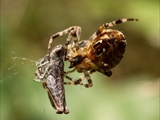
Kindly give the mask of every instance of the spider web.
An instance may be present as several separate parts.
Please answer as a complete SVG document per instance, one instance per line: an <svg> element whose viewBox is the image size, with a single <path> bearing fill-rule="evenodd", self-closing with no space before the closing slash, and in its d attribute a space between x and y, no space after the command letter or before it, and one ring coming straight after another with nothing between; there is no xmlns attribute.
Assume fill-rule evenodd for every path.
<svg viewBox="0 0 160 120"><path fill-rule="evenodd" d="M1 64L1 75L0 82L3 82L10 79L14 76L16 76L20 74L21 74L22 71L24 71L30 67L33 67L33 65L35 69L36 65L36 64L38 61L23 57L20 57L17 52L16 54L14 51L9 51L2 47L1 48L1 60L0 58ZM5 50L5 54L4 52Z"/></svg>

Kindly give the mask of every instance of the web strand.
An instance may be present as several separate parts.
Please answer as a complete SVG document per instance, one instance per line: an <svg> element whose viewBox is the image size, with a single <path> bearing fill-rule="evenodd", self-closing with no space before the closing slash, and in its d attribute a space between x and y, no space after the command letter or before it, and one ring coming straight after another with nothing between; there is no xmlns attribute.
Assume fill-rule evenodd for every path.
<svg viewBox="0 0 160 120"><path fill-rule="evenodd" d="M13 51L8 51L7 49L8 53L8 54L12 54L8 56L10 57L5 57L1 56L1 75L0 82L2 82L13 77L14 76L15 76L20 73L25 69L26 69L31 66L35 65L35 67L38 61L33 60L28 58L23 57L19 57L18 54ZM7 77L3 77L4 74L8 73L10 72L12 73L8 76L7 74ZM25 65L28 66L24 68L21 66ZM19 67L20 68L18 71L16 67ZM8 65L9 65L11 64L11 65L9 68ZM12 63L13 60L13 65ZM5 49L4 47L3 49ZM12 72L13 70L13 74Z"/></svg>

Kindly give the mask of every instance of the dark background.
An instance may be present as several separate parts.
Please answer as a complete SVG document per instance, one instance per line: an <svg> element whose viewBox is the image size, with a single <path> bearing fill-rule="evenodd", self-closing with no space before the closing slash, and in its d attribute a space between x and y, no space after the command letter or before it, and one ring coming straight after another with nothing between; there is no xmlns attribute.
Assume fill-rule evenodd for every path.
<svg viewBox="0 0 160 120"><path fill-rule="evenodd" d="M61 119L69 120L158 120L159 114L159 96L158 92L159 88L159 38L159 4L158 0L136 0L132 1L126 0L121 1L111 0L79 0L29 0L1 0L1 81L1 104L1 120L63 120ZM93 82L93 87L88 89L80 86L65 86L66 92L67 105L70 111L69 115L57 115L51 105L45 90L43 88L41 83L32 81L35 77L34 73L36 69L36 62L46 54L48 42L51 35L56 32L60 31L74 25L82 27L82 34L81 39L88 39L95 31L98 27L104 23L121 18L131 18L129 17L138 18L140 22L130 22L115 26L112 28L122 31L125 35L127 39L127 47L125 55L120 64L113 69L113 74L110 78L102 74L97 72L91 75ZM63 44L68 36L64 36L57 39L52 46L59 44ZM71 75L74 79L82 75L76 72ZM65 63L65 70L67 70L68 63Z"/></svg>

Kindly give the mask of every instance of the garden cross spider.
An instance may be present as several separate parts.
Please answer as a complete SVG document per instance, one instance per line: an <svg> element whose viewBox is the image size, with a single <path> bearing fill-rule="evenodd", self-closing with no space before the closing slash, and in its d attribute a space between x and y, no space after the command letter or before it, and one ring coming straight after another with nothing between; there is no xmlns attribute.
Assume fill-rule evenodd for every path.
<svg viewBox="0 0 160 120"><path fill-rule="evenodd" d="M117 30L109 29L111 27L117 24L123 23L129 21L138 21L138 19L130 18L123 18L118 20L103 24L103 25L99 27L97 31L87 40L84 40L80 41L81 29L79 26L73 26L66 29L62 31L56 33L52 35L49 41L48 46L48 51L49 57L48 55L48 60L50 59L51 47L52 43L54 39L63 35L68 34L68 38L66 39L65 46L64 45L65 49L64 57L65 55L65 60L69 60L70 64L69 68L74 68L70 72L66 72L66 74L72 72L76 70L81 73L81 72L84 73L84 76L79 78L80 79L75 80L69 79L72 81L67 84L79 84L83 85L88 88L88 87L92 87L92 81L90 77L90 74L96 71L98 71L104 74L109 77L112 75L111 69L115 67L121 60L125 51L125 49L127 42L125 37L123 33ZM86 78L88 82L88 84L82 84L82 79Z"/></svg>

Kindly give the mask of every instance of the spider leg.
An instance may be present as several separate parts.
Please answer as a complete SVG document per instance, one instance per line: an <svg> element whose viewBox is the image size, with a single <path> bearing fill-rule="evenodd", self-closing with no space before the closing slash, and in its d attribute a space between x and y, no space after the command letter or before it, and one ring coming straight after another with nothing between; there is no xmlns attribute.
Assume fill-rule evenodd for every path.
<svg viewBox="0 0 160 120"><path fill-rule="evenodd" d="M81 85L87 88L92 87L93 86L92 81L90 77L90 73L91 74L96 71L93 70L89 71L89 72L85 70L83 71L84 75L83 75L77 79L74 79L66 75L63 76L65 77L69 80L71 81L69 82L64 82L64 84L73 85ZM85 84L81 82L86 78L87 79L87 83Z"/></svg>
<svg viewBox="0 0 160 120"><path fill-rule="evenodd" d="M94 40L98 35L103 33L104 30L109 28L118 24L124 23L130 21L138 21L138 19L132 18L121 18L123 19L119 19L108 23L106 23L99 27L97 31L88 39L90 40Z"/></svg>
<svg viewBox="0 0 160 120"><path fill-rule="evenodd" d="M66 84L71 85L69 84L76 85L78 84L84 86L84 85L85 84L81 83L82 79L85 79L83 78L84 76L79 77L78 79L74 79L66 75L67 74L71 73L75 71L75 69L72 69L72 70L65 72L64 73L64 77L68 79L69 80L71 81L69 82L64 82L64 84Z"/></svg>
<svg viewBox="0 0 160 120"><path fill-rule="evenodd" d="M66 60L70 59L67 57L67 51L68 49L72 51L72 52L76 52L79 48L79 42L81 34L81 27L77 26L74 26L74 29L70 31L70 34L69 32L68 37L65 43L65 51L64 56L65 60ZM73 40L73 44L69 46L69 45L72 40Z"/></svg>
<svg viewBox="0 0 160 120"><path fill-rule="evenodd" d="M79 77L78 79L74 79L66 75L63 76L69 80L71 81L69 82L64 82L64 84L69 85L80 85L85 86L82 82L83 77L82 79L83 76Z"/></svg>
<svg viewBox="0 0 160 120"><path fill-rule="evenodd" d="M93 86L91 78L89 73L85 70L83 72L85 77L87 80L88 84L85 84L85 87L88 88Z"/></svg>
<svg viewBox="0 0 160 120"><path fill-rule="evenodd" d="M69 45L71 40L73 39L73 43L74 41L72 49L75 50L73 49L74 47L77 51L79 48L79 43L78 43L80 39L81 33L81 27L77 26L74 26L74 30L73 28L69 33L68 37L65 44L66 47Z"/></svg>
<svg viewBox="0 0 160 120"><path fill-rule="evenodd" d="M75 70L75 68L71 70L66 72L64 70L64 74L68 74L74 72Z"/></svg>
<svg viewBox="0 0 160 120"><path fill-rule="evenodd" d="M124 23L130 21L138 21L138 19L132 18L121 18L123 19L119 19L108 23L106 23L101 26L105 28L103 29L106 29L110 27L114 26L118 24Z"/></svg>
<svg viewBox="0 0 160 120"><path fill-rule="evenodd" d="M72 37L74 41L74 45L77 50L78 48L78 42L80 38L81 30L81 28L77 26L74 26L70 27L62 31L56 33L51 36L48 44L48 52L50 57L51 47L52 44L54 39L56 39L56 38L66 34L69 34L65 44L65 48L67 51L67 47L72 39ZM65 57L66 55L68 53L65 53Z"/></svg>
<svg viewBox="0 0 160 120"><path fill-rule="evenodd" d="M74 29L74 27L70 27L62 31L56 33L51 36L48 44L48 51L49 55L51 51L51 46L54 39L56 39L56 38L69 33L70 31Z"/></svg>

